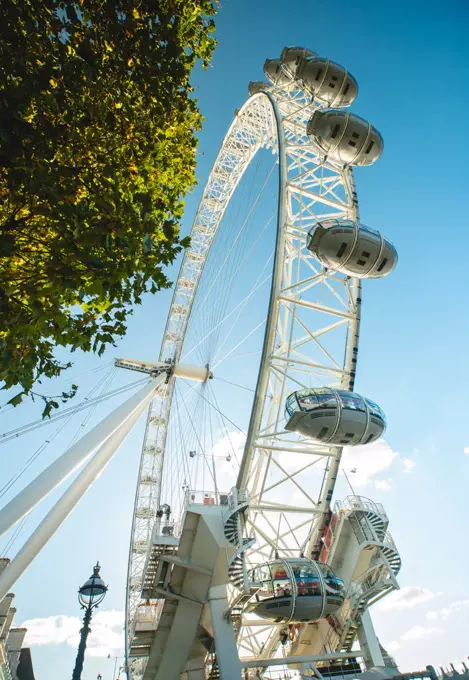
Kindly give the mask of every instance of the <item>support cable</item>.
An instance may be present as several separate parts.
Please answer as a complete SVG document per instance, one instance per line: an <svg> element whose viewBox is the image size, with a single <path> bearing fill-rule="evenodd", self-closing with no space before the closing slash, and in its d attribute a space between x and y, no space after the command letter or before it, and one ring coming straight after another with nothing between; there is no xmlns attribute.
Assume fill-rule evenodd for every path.
<svg viewBox="0 0 469 680"><path fill-rule="evenodd" d="M146 379L141 379L90 400L85 399L77 405L62 410L48 419L41 419L33 421L25 425L10 431L0 434L0 444L4 443L47 425L58 420L67 417L72 411L73 415L92 406L96 402L100 403L115 396L119 395L131 389L141 386L148 381Z"/></svg>

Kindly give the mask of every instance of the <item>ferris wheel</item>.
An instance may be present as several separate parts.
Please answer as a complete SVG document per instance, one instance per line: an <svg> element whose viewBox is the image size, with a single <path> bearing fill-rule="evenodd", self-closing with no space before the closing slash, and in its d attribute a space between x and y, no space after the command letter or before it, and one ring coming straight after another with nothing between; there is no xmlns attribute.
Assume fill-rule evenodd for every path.
<svg viewBox="0 0 469 680"><path fill-rule="evenodd" d="M177 279L158 361L178 368L158 390L150 406L143 445L130 546L127 597L127 627L129 671L133 678L157 677L146 671L149 651L135 651L136 628L145 617L159 627L164 601L144 595L156 532L171 538L180 534L188 503L228 506L226 537L233 546L228 562L230 612L240 658L273 658L288 633L292 649L305 622L329 619L344 604L345 587L325 565L331 543L332 499L344 446L371 443L383 434L387 420L378 404L354 392L358 350L363 279L385 277L397 264L396 248L377 231L360 223L352 166L370 166L382 154L383 140L374 126L347 110L359 92L356 80L343 67L304 48L284 48L280 59L267 60L264 69L268 82L251 82L248 101L238 110L223 141L204 190L191 231L191 245L185 255ZM387 561L386 585L374 590L381 596L393 588L400 561L388 537L389 549L381 546L377 552ZM319 648L343 649L343 638L330 623ZM387 523L371 503L360 515L367 526ZM312 583L318 583L323 596L306 598ZM285 609L273 614L278 597L283 597ZM355 635L348 632L346 653L350 652ZM216 660L209 677L216 678ZM249 617L249 612L257 619L257 628ZM334 591L330 604L326 592Z"/></svg>
<svg viewBox="0 0 469 680"><path fill-rule="evenodd" d="M118 359L115 365L149 375L139 391L71 446L0 510L0 534L7 532L80 465L87 463L0 576L0 601L7 593L93 483L148 407L133 515L126 594L126 651L128 676L134 680L247 680L357 674L362 667L384 666L384 653L374 632L368 607L396 588L401 559L388 529L389 521L383 506L354 494L332 504L344 446L369 445L384 433L387 419L378 404L355 391L363 280L389 275L397 263L397 252L389 239L360 222L352 167L372 165L382 154L383 140L373 125L347 110L359 92L355 78L343 67L304 48L287 47L279 59L267 60L263 69L269 82L251 82L247 102L236 112L203 191L175 287L158 360Z"/></svg>

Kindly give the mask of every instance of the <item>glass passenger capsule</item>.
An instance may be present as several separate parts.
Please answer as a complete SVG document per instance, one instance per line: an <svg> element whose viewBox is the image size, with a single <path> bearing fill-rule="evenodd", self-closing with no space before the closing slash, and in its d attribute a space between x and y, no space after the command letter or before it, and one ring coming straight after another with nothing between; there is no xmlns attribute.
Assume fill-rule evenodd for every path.
<svg viewBox="0 0 469 680"><path fill-rule="evenodd" d="M377 231L348 219L329 219L317 223L310 231L307 238L307 247L325 267L341 272L349 276L354 276L360 278L377 278L386 276L395 268L398 258L397 251L391 242L385 238Z"/></svg>
<svg viewBox="0 0 469 680"><path fill-rule="evenodd" d="M373 164L382 154L384 143L380 133L368 122L360 117L350 113L334 109L323 111L319 110L314 113L307 126L307 133L330 159L344 165L364 166Z"/></svg>
<svg viewBox="0 0 469 680"><path fill-rule="evenodd" d="M382 436L386 428L386 419L383 411L378 405L356 393L344 390L328 388L311 388L294 392L286 399L285 416L287 430L299 432L305 436L324 444L347 446L370 443Z"/></svg>
<svg viewBox="0 0 469 680"><path fill-rule="evenodd" d="M346 107L351 105L355 99L358 93L358 85L356 80L345 68L334 62L318 56L301 59L296 70L296 77L304 83L305 89L309 91L313 97L323 102L328 106L335 107Z"/></svg>
<svg viewBox="0 0 469 680"><path fill-rule="evenodd" d="M280 59L285 66L295 75L299 64L301 60L306 58L311 57L317 56L317 54L307 48L294 46L295 47L285 47L282 51Z"/></svg>
<svg viewBox="0 0 469 680"><path fill-rule="evenodd" d="M250 96L254 96L252 95L259 93L257 92L265 91L266 88L270 87L269 83L268 83L264 81L251 81L248 86L248 92Z"/></svg>
<svg viewBox="0 0 469 680"><path fill-rule="evenodd" d="M341 607L345 598L345 590L343 581L337 577L328 565L306 558L283 558L257 567L249 572L249 580L260 586L254 597L247 606L247 610L262 618L275 622L312 622L331 615Z"/></svg>
<svg viewBox="0 0 469 680"><path fill-rule="evenodd" d="M275 85L282 86L290 83L293 79L292 75L283 67L283 62L279 59L273 59L271 60L266 60L264 67L264 73L270 82Z"/></svg>

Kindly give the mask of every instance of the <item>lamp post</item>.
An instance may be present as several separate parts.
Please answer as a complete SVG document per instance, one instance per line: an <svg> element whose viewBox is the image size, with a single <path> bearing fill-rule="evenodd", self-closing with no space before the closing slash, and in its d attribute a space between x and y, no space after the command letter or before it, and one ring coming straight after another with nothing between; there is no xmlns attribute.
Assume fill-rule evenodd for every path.
<svg viewBox="0 0 469 680"><path fill-rule="evenodd" d="M89 626L92 615L92 610L97 607L103 600L108 589L99 575L100 567L99 561L93 569L93 574L78 591L78 600L82 608L86 610L83 621L84 625L80 632L80 641L75 666L71 680L80 680L83 667L87 638L91 630Z"/></svg>
<svg viewBox="0 0 469 680"><path fill-rule="evenodd" d="M354 490L348 477L345 469L342 469L342 471L344 475L351 490L353 496L355 496L356 495ZM357 472L357 469L355 468L347 470L349 473L354 474Z"/></svg>

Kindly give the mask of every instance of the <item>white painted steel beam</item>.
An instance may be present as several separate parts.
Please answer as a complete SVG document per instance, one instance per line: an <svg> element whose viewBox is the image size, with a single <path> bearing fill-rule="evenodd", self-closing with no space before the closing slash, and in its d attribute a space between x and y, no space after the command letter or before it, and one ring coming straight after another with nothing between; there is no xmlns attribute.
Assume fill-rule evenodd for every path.
<svg viewBox="0 0 469 680"><path fill-rule="evenodd" d="M225 615L229 608L225 586L216 586L209 589L209 603L210 613L215 642L215 648L217 661L220 674L221 680L234 680L241 677L241 666L238 653L232 621Z"/></svg>
<svg viewBox="0 0 469 680"><path fill-rule="evenodd" d="M147 384L93 428L76 443L50 465L34 480L27 486L0 511L0 536L4 533L32 509L92 455L94 451L124 424L137 411L142 413L142 403L147 406L159 386L164 380L167 375L163 374Z"/></svg>
<svg viewBox="0 0 469 680"><path fill-rule="evenodd" d="M146 394L108 438L67 490L46 516L15 557L0 576L0 601L2 600L33 560L46 544L104 469L127 435L136 423L150 401L156 388L164 380L164 376L160 376L151 383L151 390L147 386Z"/></svg>

